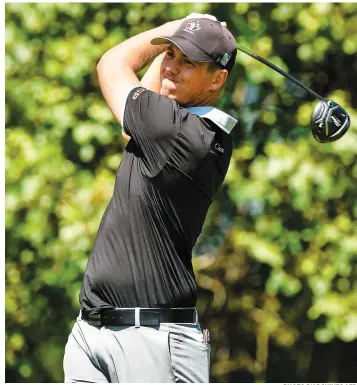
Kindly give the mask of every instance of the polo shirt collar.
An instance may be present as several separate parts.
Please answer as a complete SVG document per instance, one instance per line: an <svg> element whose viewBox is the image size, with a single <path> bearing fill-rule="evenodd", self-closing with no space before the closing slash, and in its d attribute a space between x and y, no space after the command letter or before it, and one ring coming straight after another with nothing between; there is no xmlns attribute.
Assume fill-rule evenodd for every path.
<svg viewBox="0 0 357 385"><path fill-rule="evenodd" d="M208 119L220 127L224 131L229 134L234 127L237 123L237 120L224 112L215 108L211 106L202 106L200 107L190 107L186 108L189 112L202 118Z"/></svg>

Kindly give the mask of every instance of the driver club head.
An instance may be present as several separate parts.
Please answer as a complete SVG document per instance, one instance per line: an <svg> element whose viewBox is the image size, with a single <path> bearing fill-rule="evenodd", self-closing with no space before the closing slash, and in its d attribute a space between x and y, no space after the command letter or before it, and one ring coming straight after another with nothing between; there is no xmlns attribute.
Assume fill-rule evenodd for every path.
<svg viewBox="0 0 357 385"><path fill-rule="evenodd" d="M335 141L342 137L347 131L350 125L350 118L348 114L340 105L333 101L329 100L323 100L318 102L313 111L311 119L311 129L313 137L320 143L326 143Z"/></svg>

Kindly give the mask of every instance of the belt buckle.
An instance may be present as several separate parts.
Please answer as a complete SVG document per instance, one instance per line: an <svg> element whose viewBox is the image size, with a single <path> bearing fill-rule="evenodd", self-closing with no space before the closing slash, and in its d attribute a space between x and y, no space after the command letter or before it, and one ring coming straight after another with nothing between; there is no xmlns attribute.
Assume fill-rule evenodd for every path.
<svg viewBox="0 0 357 385"><path fill-rule="evenodd" d="M88 314L88 318L87 322L94 326L102 326L101 314L99 313L95 313L97 314Z"/></svg>

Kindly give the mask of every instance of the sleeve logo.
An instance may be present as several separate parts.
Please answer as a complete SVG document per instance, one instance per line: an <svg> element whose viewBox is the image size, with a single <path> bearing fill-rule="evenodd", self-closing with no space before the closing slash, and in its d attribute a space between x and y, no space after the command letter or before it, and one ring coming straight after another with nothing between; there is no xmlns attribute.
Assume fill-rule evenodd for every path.
<svg viewBox="0 0 357 385"><path fill-rule="evenodd" d="M145 88L140 88L140 89L136 91L133 95L132 99L135 100L139 97L138 96L146 90Z"/></svg>

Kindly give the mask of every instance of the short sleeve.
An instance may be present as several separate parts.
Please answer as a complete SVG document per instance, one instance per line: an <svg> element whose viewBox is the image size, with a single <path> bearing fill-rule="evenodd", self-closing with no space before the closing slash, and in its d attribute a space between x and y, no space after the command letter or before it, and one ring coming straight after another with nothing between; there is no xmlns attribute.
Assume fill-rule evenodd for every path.
<svg viewBox="0 0 357 385"><path fill-rule="evenodd" d="M182 120L179 107L176 102L142 87L135 87L129 93L126 101L123 118L123 129L131 138L136 146L139 147L144 167L145 174L149 176L154 176L164 167L174 148L179 133Z"/></svg>

